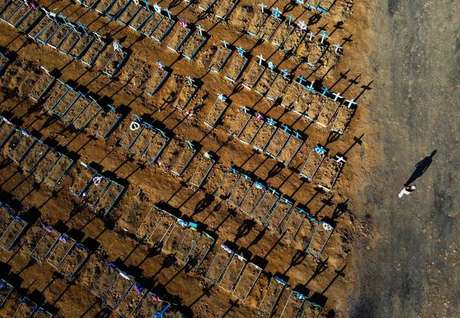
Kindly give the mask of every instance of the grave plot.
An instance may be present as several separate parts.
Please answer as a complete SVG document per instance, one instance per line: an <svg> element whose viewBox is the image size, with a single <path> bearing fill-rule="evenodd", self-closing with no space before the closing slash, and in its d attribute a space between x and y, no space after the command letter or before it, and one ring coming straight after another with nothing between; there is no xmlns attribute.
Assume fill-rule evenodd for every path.
<svg viewBox="0 0 460 318"><path fill-rule="evenodd" d="M294 28L294 30L290 33L288 38L286 40L283 45L284 50L288 52L292 52L295 54L299 45L304 41L306 34L305 30L303 30L299 28Z"/></svg>
<svg viewBox="0 0 460 318"><path fill-rule="evenodd" d="M309 154L308 154L304 164L301 168L299 173L301 177L311 182L315 176L324 160L328 152L328 149L319 144L310 150Z"/></svg>
<svg viewBox="0 0 460 318"><path fill-rule="evenodd" d="M217 47L217 49L213 56L209 65L210 70L213 72L221 72L229 59L233 52L233 46L228 43L224 41L221 41Z"/></svg>
<svg viewBox="0 0 460 318"><path fill-rule="evenodd" d="M288 244L294 244L298 249L303 250L305 246L304 242L297 241L298 235L303 226L302 233L308 232L311 227L303 210L296 208L290 211L288 216L284 218L279 227L279 233L283 234L283 240ZM308 236L303 238L307 240L312 236L308 237Z"/></svg>
<svg viewBox="0 0 460 318"><path fill-rule="evenodd" d="M76 243L68 253L61 263L59 270L68 280L72 280L78 272L82 267L86 260L89 256L89 251L84 245L80 243Z"/></svg>
<svg viewBox="0 0 460 318"><path fill-rule="evenodd" d="M262 195L253 204L253 208L249 213L253 218L261 223L265 226L267 226L267 220L273 208L276 207L276 204L279 199L280 194L275 190L265 185Z"/></svg>
<svg viewBox="0 0 460 318"><path fill-rule="evenodd" d="M226 79L233 83L237 81L240 77L249 61L246 51L241 48L237 47L235 52L230 57L228 62L225 66L224 71Z"/></svg>
<svg viewBox="0 0 460 318"><path fill-rule="evenodd" d="M47 42L48 46L52 47L54 49L59 49L61 45L71 33L75 31L75 28L73 24L69 22L65 21L64 23L59 25L59 27L55 33L51 35Z"/></svg>
<svg viewBox="0 0 460 318"><path fill-rule="evenodd" d="M188 167L184 172L183 177L187 183L198 189L200 189L206 180L213 167L217 160L217 157L212 153L201 150L194 156Z"/></svg>
<svg viewBox="0 0 460 318"><path fill-rule="evenodd" d="M313 256L317 259L320 259L321 255L334 231L334 227L330 224L324 221L319 221L314 228L313 233L311 239L309 243L305 249L307 253Z"/></svg>
<svg viewBox="0 0 460 318"><path fill-rule="evenodd" d="M76 241L65 233L61 234L51 250L50 251L47 258L47 262L57 270L59 271L60 266L63 261L73 247L76 243Z"/></svg>
<svg viewBox="0 0 460 318"><path fill-rule="evenodd" d="M85 65L89 67L93 66L96 60L104 50L108 44L99 34L95 33L91 33L91 36L93 39L88 47L86 47L85 51L80 57L80 61Z"/></svg>
<svg viewBox="0 0 460 318"><path fill-rule="evenodd" d="M281 101L281 106L282 106L287 109L292 109L295 103L299 97L305 90L304 86L303 85L304 80L303 77L299 77L292 81L287 87Z"/></svg>
<svg viewBox="0 0 460 318"><path fill-rule="evenodd" d="M321 166L319 167L318 172L316 177L316 181L320 187L329 192L334 186L346 162L345 158L339 155L334 156L326 158Z"/></svg>
<svg viewBox="0 0 460 318"><path fill-rule="evenodd" d="M252 110L243 106L236 110L230 109L226 112L223 124L225 129L231 134L237 136L241 134L241 133L253 116Z"/></svg>
<svg viewBox="0 0 460 318"><path fill-rule="evenodd" d="M73 88L67 84L66 83L62 83L62 85L65 85L65 92L56 102L52 108L47 109L48 114L57 116L58 117L62 117L73 105L82 95Z"/></svg>
<svg viewBox="0 0 460 318"><path fill-rule="evenodd" d="M250 191L253 186L255 181L253 177L248 174L241 172L239 172L239 178L230 191L230 195L227 201L231 203L238 208L241 204L247 193Z"/></svg>
<svg viewBox="0 0 460 318"><path fill-rule="evenodd" d="M114 309L119 305L135 282L134 278L126 273L116 268L117 274L111 286L108 288L104 298L105 302L110 308Z"/></svg>
<svg viewBox="0 0 460 318"><path fill-rule="evenodd" d="M31 255L35 247L40 239L47 233L44 228L42 223L40 221L36 224L32 224L32 225L25 233L21 238L20 243L22 250L28 254Z"/></svg>
<svg viewBox="0 0 460 318"><path fill-rule="evenodd" d="M294 206L294 202L290 199L278 193L276 204L269 209L267 212L264 222L271 230L276 231L281 234L286 230L282 226L282 225L292 212Z"/></svg>
<svg viewBox="0 0 460 318"><path fill-rule="evenodd" d="M265 19L265 23L263 25L260 29L259 33L257 36L262 39L266 41L270 41L275 32L282 23L284 19L281 15L281 11L278 8L274 7L271 10L271 14Z"/></svg>
<svg viewBox="0 0 460 318"><path fill-rule="evenodd" d="M116 20L124 25L129 25L130 23L140 11L143 7L138 3L134 2L136 1L128 0L130 1L123 1L126 3L124 9L123 9L118 12L118 17L117 15Z"/></svg>
<svg viewBox="0 0 460 318"><path fill-rule="evenodd" d="M259 130L254 138L252 142L252 146L258 151L260 152L264 152L265 148L266 148L276 132L280 124L268 116L265 120L264 124Z"/></svg>
<svg viewBox="0 0 460 318"><path fill-rule="evenodd" d="M34 41L35 41L42 45L47 45L52 36L59 30L61 26L67 22L65 17L59 14L52 12L46 11L45 9L41 9L45 12L46 16L43 20L47 18L49 21L44 28L38 31L33 37ZM33 32L37 29L35 28L31 31Z"/></svg>
<svg viewBox="0 0 460 318"><path fill-rule="evenodd" d="M225 96L221 94L219 94L215 101L213 105L209 107L207 112L205 116L204 123L211 128L213 128L217 126L222 121L224 114L229 106L230 106L230 100Z"/></svg>
<svg viewBox="0 0 460 318"><path fill-rule="evenodd" d="M149 78L145 84L145 88L147 95L152 96L160 89L167 79L171 73L171 71L161 63L159 62L157 63L158 67L151 72L150 73L151 76Z"/></svg>
<svg viewBox="0 0 460 318"><path fill-rule="evenodd" d="M19 216L18 215L14 215L11 221L6 229L2 233L0 236L0 246L5 250L11 250L20 237L23 233L28 224L28 223Z"/></svg>
<svg viewBox="0 0 460 318"><path fill-rule="evenodd" d="M188 257L188 261L187 265L196 270L198 268L199 268L210 252L213 247L215 243L215 239L208 233L202 230L196 238L193 250L191 252Z"/></svg>
<svg viewBox="0 0 460 318"><path fill-rule="evenodd" d="M15 28L21 17L25 15L30 9L24 1L16 0L14 1L1 1L3 2L2 6L0 10L0 18L5 22L11 26Z"/></svg>
<svg viewBox="0 0 460 318"><path fill-rule="evenodd" d="M102 52L100 57L97 61L96 65L101 68L103 73L110 78L116 78L128 58L128 54L124 48L119 48L117 42L112 42L112 45L108 46L108 48Z"/></svg>
<svg viewBox="0 0 460 318"><path fill-rule="evenodd" d="M289 84L289 75L285 73L286 74L279 74L272 83L266 95L266 98L273 103L277 101L284 95L284 92Z"/></svg>
<svg viewBox="0 0 460 318"><path fill-rule="evenodd" d="M71 158L51 148L37 165L35 171L34 169L33 175L37 182L42 183L52 190L58 190L62 187L63 179L72 166L74 162ZM44 165L48 163L47 167Z"/></svg>
<svg viewBox="0 0 460 318"><path fill-rule="evenodd" d="M302 308L306 299L306 297L303 293L293 290L289 291L285 291L289 293L288 298L284 305L284 307L280 308L280 312L279 317L281 318L300 317L304 317L303 314L303 310ZM304 316L307 317L317 317L315 316Z"/></svg>
<svg viewBox="0 0 460 318"><path fill-rule="evenodd" d="M245 266L243 271L239 277L233 289L233 295L240 300L244 302L256 284L259 278L262 273L262 268L251 262L247 262L246 266Z"/></svg>
<svg viewBox="0 0 460 318"><path fill-rule="evenodd" d="M158 42L162 42L165 38L172 30L176 22L173 18L157 11L156 15L160 18L160 20L158 24L156 24L154 29L149 36ZM151 24L151 21L154 21L154 17L153 17L147 21L144 25L143 30L147 26Z"/></svg>
<svg viewBox="0 0 460 318"><path fill-rule="evenodd" d="M327 99L317 94L313 94L311 95L310 96L310 101L305 105L309 105L308 106L304 113L305 115L309 120L317 122L319 116L323 109L325 105L324 101ZM335 103L332 104L335 106ZM333 113L332 115L329 116L333 116Z"/></svg>
<svg viewBox="0 0 460 318"><path fill-rule="evenodd" d="M252 89L256 84L259 80L264 72L266 71L266 67L265 64L261 58L260 56L258 61L252 61L244 77L242 85L247 89Z"/></svg>
<svg viewBox="0 0 460 318"><path fill-rule="evenodd" d="M303 136L301 132L293 131L292 132L287 141L280 152L277 157L277 161L278 160L281 162L286 166L290 165L291 161L296 155L299 151L305 141L305 137Z"/></svg>
<svg viewBox="0 0 460 318"><path fill-rule="evenodd" d="M30 10L24 14L21 18L20 17L15 25L15 26L18 31L22 33L27 34L36 23L42 19L45 14L42 10Z"/></svg>
<svg viewBox="0 0 460 318"><path fill-rule="evenodd" d="M216 17L220 19L225 20L229 17L233 10L239 2L239 0L220 0L216 5L214 9L214 13Z"/></svg>
<svg viewBox="0 0 460 318"><path fill-rule="evenodd" d="M69 42L66 41L61 47L61 51L75 59L79 60L83 57L93 44L93 42L99 41L99 36L94 32L89 33L83 25L79 25L77 29L77 34L73 33L73 37L69 37ZM75 42L71 42L72 38Z"/></svg>
<svg viewBox="0 0 460 318"><path fill-rule="evenodd" d="M38 309L38 305L27 297L24 296L20 298L18 306L14 314L14 317L20 318L24 318L31 317L34 312Z"/></svg>
<svg viewBox="0 0 460 318"><path fill-rule="evenodd" d="M341 134L343 134L346 129L349 125L354 114L356 110L356 107L350 107L342 105L338 108L336 115L332 120L332 122L330 126L331 131Z"/></svg>
<svg viewBox="0 0 460 318"><path fill-rule="evenodd" d="M247 24L247 31L250 36L257 37L258 34L261 29L265 23L270 14L270 11L266 9L266 5L262 4L259 5L260 9L253 6L254 13L251 20L250 21L248 26Z"/></svg>
<svg viewBox="0 0 460 318"><path fill-rule="evenodd" d="M196 25L195 28L190 35L185 41L181 49L184 57L189 60L193 60L197 54L209 39L210 35L205 32L200 25Z"/></svg>
<svg viewBox="0 0 460 318"><path fill-rule="evenodd" d="M102 263L100 267L99 266L100 272L95 272L96 276L92 282L90 286L90 292L97 297L101 298L101 299L105 300L105 294L111 287L115 281L118 275L117 269L115 265L111 263L107 263L99 259L98 262Z"/></svg>
<svg viewBox="0 0 460 318"><path fill-rule="evenodd" d="M36 102L40 100L41 100L42 96L45 96L50 88L52 87L56 79L56 78L49 73L45 68L41 67L40 68L40 72L38 77L35 81L29 93L28 97L32 99L32 100Z"/></svg>
<svg viewBox="0 0 460 318"><path fill-rule="evenodd" d="M271 41L274 46L278 48L283 47L285 42L287 41L290 36L295 30L295 28L296 28L294 23L291 19L287 18L281 23L273 34L272 38L271 36Z"/></svg>
<svg viewBox="0 0 460 318"><path fill-rule="evenodd" d="M313 302L308 299L306 299L303 304L302 309L302 318L311 317L319 317L323 311L323 307Z"/></svg>
<svg viewBox="0 0 460 318"><path fill-rule="evenodd" d="M283 292L288 286L287 282L282 278L278 276L275 276L270 279L270 282L264 293L262 301L259 308L260 311L271 315L275 306L277 303ZM278 305L284 305L283 303Z"/></svg>
<svg viewBox="0 0 460 318"><path fill-rule="evenodd" d="M233 291L235 286L246 267L248 260L242 255L238 253L235 253L230 262L226 271L223 276L219 284L221 288L229 292Z"/></svg>
<svg viewBox="0 0 460 318"><path fill-rule="evenodd" d="M180 53L183 45L188 38L192 33L192 27L185 21L180 21L171 32L171 34L168 40L168 44L167 47L171 50L177 53Z"/></svg>
<svg viewBox="0 0 460 318"><path fill-rule="evenodd" d="M8 205L0 201L0 233L4 233L8 227L11 222L13 221L13 217L15 213L13 209Z"/></svg>
<svg viewBox="0 0 460 318"><path fill-rule="evenodd" d="M112 20L117 20L120 16L126 9L128 6L132 1L130 0L115 0L112 4L110 8L106 11L105 15L111 19Z"/></svg>
<svg viewBox="0 0 460 318"><path fill-rule="evenodd" d="M150 213L146 217L141 224L138 229L136 235L144 240L151 245L160 246L166 241L176 225L177 221L177 217L164 210L163 210L156 206L154 206Z"/></svg>
<svg viewBox="0 0 460 318"><path fill-rule="evenodd" d="M312 86L307 86L309 87L304 87L303 91L299 94L293 105L293 111L297 113L306 117L306 114L310 107L312 102L313 90ZM309 113L313 115L313 110ZM310 121L311 119L307 117Z"/></svg>
<svg viewBox="0 0 460 318"><path fill-rule="evenodd" d="M128 22L128 26L132 29L137 32L141 32L142 34L142 29L147 22L151 19L158 19L157 22L159 22L160 17L153 11L147 6L146 7L143 3L143 2L139 4L141 5L136 5L139 9L133 18Z"/></svg>
<svg viewBox="0 0 460 318"><path fill-rule="evenodd" d="M228 268L235 253L233 250L224 243L219 246L221 247L216 247L217 249L212 261L207 269L206 278L210 280L213 284L218 284L223 276L224 276Z"/></svg>
<svg viewBox="0 0 460 318"><path fill-rule="evenodd" d="M41 224L42 231L43 235L41 237L35 245L32 250L31 255L35 260L41 263L45 261L49 253L58 240L61 234L53 228L44 224Z"/></svg>
<svg viewBox="0 0 460 318"><path fill-rule="evenodd" d="M182 141L174 138L165 150L160 159L162 167L167 171L177 176L181 176L187 168L195 156L197 152L201 147L193 141L185 140L187 141Z"/></svg>
<svg viewBox="0 0 460 318"><path fill-rule="evenodd" d="M116 312L122 317L132 317L136 308L137 308L148 291L142 286L139 283L135 282L131 287L126 294L124 298L116 308Z"/></svg>
<svg viewBox="0 0 460 318"><path fill-rule="evenodd" d="M141 33L143 35L147 37L151 37L153 33L154 33L156 29L163 20L165 17L161 13L161 8L159 8L154 11L152 11L150 7L147 5L144 7L146 8L146 12L141 11L141 18L145 18L143 17L146 16L146 20L140 25L137 31ZM132 21L136 24L137 23L137 19Z"/></svg>
<svg viewBox="0 0 460 318"><path fill-rule="evenodd" d="M16 128L11 136L8 140L4 145L2 149L2 154L6 157L10 158L15 164L19 165L22 160L29 150L31 149L35 142L35 138L33 138L25 129Z"/></svg>
<svg viewBox="0 0 460 318"><path fill-rule="evenodd" d="M12 285L2 278L0 278L0 307L1 309L11 294L13 292L14 288Z"/></svg>
<svg viewBox="0 0 460 318"><path fill-rule="evenodd" d="M102 15L106 15L107 13L117 1L118 0L99 0L95 6L93 6L94 10L101 14Z"/></svg>
<svg viewBox="0 0 460 318"><path fill-rule="evenodd" d="M67 93L72 88L62 81L58 79L56 79L52 87L49 89L47 94L43 96L43 102L42 106L45 110L47 112L51 112L54 108Z"/></svg>
<svg viewBox="0 0 460 318"><path fill-rule="evenodd" d="M265 116L259 113L254 113L244 128L238 136L238 139L242 142L247 144L251 144L261 128L263 127L265 123Z"/></svg>
<svg viewBox="0 0 460 318"><path fill-rule="evenodd" d="M125 148L134 156L134 158L142 162L146 162L150 164L154 164L170 141L170 138L167 132L158 127L153 124L148 123L136 115L133 116L128 129L125 124L122 129L128 133L122 134L122 135L120 144ZM126 125L129 121L125 121Z"/></svg>
<svg viewBox="0 0 460 318"><path fill-rule="evenodd" d="M92 254L88 259L78 278L79 283L87 289L91 293L96 296L100 296L93 292L92 287L95 284L97 284L97 280L102 276L102 273L107 271L107 266L105 262L101 260L98 254Z"/></svg>
<svg viewBox="0 0 460 318"><path fill-rule="evenodd" d="M229 184L227 181L231 182L231 180L227 180L227 175L236 179L236 176L230 173L227 173L225 168L221 165L216 163L211 170L208 176L204 185L205 190L210 193L214 195L219 195L225 192L225 186L223 185Z"/></svg>
<svg viewBox="0 0 460 318"><path fill-rule="evenodd" d="M186 79L181 78L182 81L179 84L179 86L178 91L179 91L178 95L173 104L173 106L182 111L185 110L197 93L199 88L198 84L196 80L190 77L184 78Z"/></svg>
<svg viewBox="0 0 460 318"><path fill-rule="evenodd" d="M90 9L94 9L94 8L97 4L99 0L75 0L83 6Z"/></svg>
<svg viewBox="0 0 460 318"><path fill-rule="evenodd" d="M163 316L170 317L178 318L183 316L174 310L169 303L164 301L158 296L154 293L150 291L146 294L141 303L138 307L135 312L135 317L143 318L160 317L165 317Z"/></svg>
<svg viewBox="0 0 460 318"><path fill-rule="evenodd" d="M247 292L247 296L245 300L245 304L252 307L259 308L263 299L265 292L265 291L269 285L270 281L270 277L269 274L265 273L266 272L261 271L257 280L256 280L254 285L251 290L245 291Z"/></svg>
<svg viewBox="0 0 460 318"><path fill-rule="evenodd" d="M109 213L120 198L124 191L124 186L100 174L93 170L93 176L91 180L81 192L81 196L86 204L96 213L104 216Z"/></svg>
<svg viewBox="0 0 460 318"><path fill-rule="evenodd" d="M318 221L314 216L310 214L307 208L301 206L297 206L294 212L298 214L303 218L301 223L298 229L296 234L295 232L294 238L292 242L295 248L299 250L305 250L305 249L311 241L313 233L314 233L315 227ZM290 233L287 233L287 237L289 238Z"/></svg>
<svg viewBox="0 0 460 318"><path fill-rule="evenodd" d="M273 68L269 68L265 71L257 82L254 87L254 91L263 96L265 96L269 90L276 79L279 75L275 70L273 64Z"/></svg>
<svg viewBox="0 0 460 318"><path fill-rule="evenodd" d="M254 207L264 198L265 194L268 190L268 187L262 182L258 181L254 181L253 185L252 186L247 192L242 199L239 208L241 211L249 215L253 214Z"/></svg>
<svg viewBox="0 0 460 318"><path fill-rule="evenodd" d="M0 148L3 147L10 137L15 133L16 129L16 127L8 120L4 117L0 115Z"/></svg>
<svg viewBox="0 0 460 318"><path fill-rule="evenodd" d="M166 240L163 245L162 252L169 254L174 254L175 257L179 264L184 265L188 263L190 255L195 247L196 243L196 239L199 235L199 232L197 232L197 224L193 222L189 222L178 218L177 222L177 226L175 226Z"/></svg>
<svg viewBox="0 0 460 318"><path fill-rule="evenodd" d="M83 99L82 102L82 107L85 103L87 106L72 122L73 127L80 130L86 129L94 136L105 140L115 129L120 123L122 118L122 114L118 112L116 108L109 104L101 105L90 97L88 105ZM73 107L77 107L74 103Z"/></svg>
<svg viewBox="0 0 460 318"><path fill-rule="evenodd" d="M57 28L57 21L55 21L55 14L49 12L45 10L40 9L40 11L43 11L45 15L43 18L38 21L38 23L33 26L30 30L27 35L30 38L35 42L41 43L38 39L42 34L50 28L54 27Z"/></svg>

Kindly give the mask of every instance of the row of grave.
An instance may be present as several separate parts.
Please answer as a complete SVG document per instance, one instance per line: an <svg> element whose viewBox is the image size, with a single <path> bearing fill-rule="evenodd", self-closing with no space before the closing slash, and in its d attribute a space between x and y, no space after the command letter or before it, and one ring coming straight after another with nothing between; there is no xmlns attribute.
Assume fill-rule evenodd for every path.
<svg viewBox="0 0 460 318"><path fill-rule="evenodd" d="M178 53L182 52L187 59L192 59L204 45L209 36L199 24L192 25L172 14L167 8L163 8L157 4L151 5L146 1L119 0L107 1L75 1L78 3L97 12L113 21L117 21L146 36L160 42L171 32L175 34L167 47ZM261 10L254 10L255 15L251 19L247 33L251 36L269 41L277 47L282 47L289 52L306 51L299 46L304 45L308 46L307 42L312 43L318 36L308 30L306 22L301 21L295 22L292 16L283 17L281 10L275 7L268 11L266 5L260 4ZM198 11L207 11L212 6L217 17L222 18L232 12L238 1L230 0L220 2L208 3L202 1L197 3ZM327 46L331 46L327 41L329 34L325 31L320 31L318 44ZM334 52L338 55L342 55L342 47L338 44L333 44ZM174 25L179 21L178 28L174 31ZM184 42L192 42L187 44Z"/></svg>
<svg viewBox="0 0 460 318"><path fill-rule="evenodd" d="M94 212L103 215L108 214L124 193L125 187L114 179L101 174L94 168L80 161L76 168L72 169L76 161L63 152L47 144L26 130L16 126L3 116L0 116L0 145L2 156L12 160L17 166L21 168L22 173L32 177L36 183L42 185L51 190L56 191L60 190L66 182L66 177L72 177L73 182L70 188L71 193L77 198L82 201Z"/></svg>
<svg viewBox="0 0 460 318"><path fill-rule="evenodd" d="M352 100L346 100L338 93L331 92L327 87L317 88L314 82L310 82L301 77L291 80L291 76L287 70L278 70L272 62L265 61L261 55L256 63L254 60L243 80L243 86L256 92L273 102L282 98L281 105L324 127L329 127L334 132L343 133L354 114L356 102ZM99 54L104 51L103 57L100 64L105 66L103 72L111 77L118 73L127 56L123 49L116 49L117 45L108 46L97 34L84 31L92 40L80 41L81 35L75 32L74 24L66 21L64 17L53 14L42 8L44 19L43 26L39 23L28 35L40 43L47 44L59 49L62 44L73 44L73 49L76 43L88 43L90 47L93 42L98 44L98 49L90 50L83 44L83 56L73 56L91 66ZM224 42L214 54L211 64L211 70L216 71L222 70L229 59L228 69L232 74L224 76L233 82L239 78L249 62L246 52L238 47L234 54L233 47ZM158 91L169 75L169 70L159 63L158 72L154 72L149 82L151 88L147 90L147 94L151 95ZM16 21L15 15L7 9L15 4L22 7L28 7L23 1L12 2L5 8L2 16L8 20ZM192 85L189 96L185 96L184 108L196 93L197 87ZM87 63L84 57L88 54L93 57ZM112 67L112 72L106 69ZM61 51L68 54L66 50Z"/></svg>
<svg viewBox="0 0 460 318"><path fill-rule="evenodd" d="M85 4L94 8L103 15L116 20L138 32L159 42L166 38L169 33L172 33L167 44L172 51L183 54L188 60L193 59L206 42L209 36L199 25L195 26L182 21L176 24L177 18L172 16L169 11L156 5L152 9L148 4L138 5L131 1L114 1L111 3L103 1L95 4ZM222 69L227 61L232 56L225 78L232 82L236 82L240 78L250 59L250 54L240 47L234 47L228 43L223 42L223 47L224 53L220 52L216 52L214 56L215 61L211 65L212 70L217 71ZM273 80L267 79L265 87L261 90L254 90L262 95L266 94L272 83L276 83L275 79L279 75L280 86L273 91L273 95L271 99L269 93L269 100L276 100L283 95L283 91L289 81L291 76L287 70L280 71L276 69L272 62L266 62L272 73ZM263 74L256 71L256 75L250 84L246 85L247 88L255 86ZM310 84L310 92L314 92L316 88L307 81L300 78L300 84L307 87ZM328 91L319 91L323 96L332 98L333 93ZM342 96L339 95L334 97L334 101L344 101ZM260 56L258 63L259 67L265 66ZM312 41L314 34L310 32L308 36L309 41ZM326 34L321 36L321 44L325 41ZM165 72L166 70L160 67L158 72ZM302 36L300 43L307 43ZM305 110L301 110L295 109L300 113L305 113ZM352 101L350 107L353 107L354 101ZM336 49L336 54L341 54ZM99 8L98 4L104 6ZM157 76L161 79L164 76ZM288 82L283 86L284 81ZM138 22L142 19L142 23ZM160 31L160 35L156 34ZM320 88L323 90L328 88Z"/></svg>
<svg viewBox="0 0 460 318"><path fill-rule="evenodd" d="M0 315L6 315L3 317L32 318L52 318L53 314L51 313L41 305L32 300L29 295L27 295L5 277L0 277Z"/></svg>
<svg viewBox="0 0 460 318"><path fill-rule="evenodd" d="M0 220L1 230L10 233L15 232L15 239L13 243L18 245L21 250L41 264L46 262L69 281L78 280L84 288L88 288L91 293L103 301L105 305L118 312L121 317L127 317L131 315L137 317L151 317L157 313L163 313L165 317L181 317L180 313L172 305L159 297L154 293L145 288L132 276L123 271L113 264L93 253L83 244L77 241L69 235L60 231L53 227L39 221L30 225L23 219L19 228L17 220L22 219L14 210L5 203L0 204ZM31 317L32 311L28 315L14 317ZM12 249L14 245L9 245L8 250ZM136 298L136 303L131 302Z"/></svg>
<svg viewBox="0 0 460 318"><path fill-rule="evenodd" d="M116 130L120 146L131 153L136 159L153 165L157 161L163 163L165 170L179 176L187 170L185 177L193 187L201 187L216 161L216 156L209 152L200 151L201 146L191 141L183 142L176 138L172 138L172 134L157 124L149 122L136 115L124 120L119 112L111 105L102 106L93 98L69 85L42 68L32 72L21 81L12 80L16 75L16 68L12 68L10 72L5 72L6 81L22 83L26 87L18 89L34 101L39 102L47 113L59 119L65 125L80 130L86 129L97 138L106 138ZM249 144L257 150L289 166L293 158L308 155L305 159L301 158L300 176L312 182L318 171L318 184L327 190L332 189L346 161L341 156L327 157L327 148L317 145L308 151L304 136L301 132L293 130L270 117L265 116L242 106L238 111L224 115L229 107L228 99L220 94L206 115L204 122L212 128L223 119L223 125L228 132L244 143ZM187 80L182 83L182 87L173 105L179 109L184 110L197 91L196 86L192 80Z"/></svg>
<svg viewBox="0 0 460 318"><path fill-rule="evenodd" d="M271 314L277 305L282 310L280 317L291 317L292 312L301 316L307 311L320 311L323 307L303 293L290 288L286 280L280 276L272 276L255 263L250 261L250 256L231 243L225 242L218 245L212 235L200 230L200 225L194 222L179 218L165 210L160 205L156 205L148 222L139 232L145 233L144 240L160 247L163 253L173 254L179 264L201 275L210 283L218 286L244 303L248 297L254 297L259 300L258 308L262 313ZM79 281L108 306L122 315L136 314L136 317L149 317L146 312L151 313L168 310L169 305L150 292L141 287L132 276L117 268L114 264L106 262L95 255L89 256L90 250L67 234L45 224L38 222L30 226L12 209L6 204L2 203L0 207L1 230L15 238L8 247L8 251L18 242L23 251L40 263L46 262L69 280L74 280L79 271ZM279 301L285 292L284 302ZM256 295L263 290L261 298ZM19 227L17 221L21 220Z"/></svg>
<svg viewBox="0 0 460 318"><path fill-rule="evenodd" d="M184 178L190 184L201 185L208 176L205 188L215 195L225 198L227 202L273 231L282 235L287 242L301 244L298 248L305 249L311 254L319 258L333 230L332 226L328 222L318 220L311 215L306 208L296 203L251 174L241 169L234 167L227 169L218 165L208 157L197 157L191 152L192 157L187 159L180 169L170 168L173 173ZM23 129L16 127L4 117L0 117L0 145L3 156L12 160L17 166L21 167L23 173L32 176L36 182L56 191L62 188L66 174L71 174L72 183L69 187L70 192L93 212L106 216L120 199L126 187L106 174L101 174L93 167L81 161L71 170L74 160L54 148L47 145L42 141ZM315 234L319 234L322 243L312 251L310 244L315 241ZM196 163L192 174L183 172L192 160ZM175 159L181 161L182 156L173 151L170 155L170 163Z"/></svg>
<svg viewBox="0 0 460 318"><path fill-rule="evenodd" d="M115 41L111 42L105 39L98 33L88 31L84 25L68 21L65 16L49 11L44 8L32 8L29 2L21 0L9 0L3 2L0 6L0 20L5 22L21 33L25 34L37 44L50 47L67 56L74 60L78 61L91 68L94 64L106 75L111 78L116 77L120 70L127 60L128 56L127 52Z"/></svg>
<svg viewBox="0 0 460 318"><path fill-rule="evenodd" d="M155 205L140 227L136 235L146 242L159 249L166 254L174 256L179 266L184 266L188 272L195 273L204 278L210 285L217 286L228 293L233 297L246 304L254 304L254 299L258 302L257 307L262 313L270 315L277 304L281 310L281 317L291 317L296 314L300 317L310 317L306 313L312 311L321 311L321 305L304 293L290 287L285 279L280 276L269 274L263 270L262 260L257 257L253 257L247 252L230 242L222 242L217 240L209 233L202 229L204 224L197 223L186 218L178 217L167 204L163 202ZM281 303L279 299L284 291L285 298Z"/></svg>

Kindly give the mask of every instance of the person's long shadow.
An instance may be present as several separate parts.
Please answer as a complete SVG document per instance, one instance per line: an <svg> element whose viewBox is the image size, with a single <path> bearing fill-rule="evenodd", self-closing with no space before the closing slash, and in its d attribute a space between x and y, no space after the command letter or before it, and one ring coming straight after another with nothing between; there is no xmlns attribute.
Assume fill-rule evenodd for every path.
<svg viewBox="0 0 460 318"><path fill-rule="evenodd" d="M417 179L423 175L427 170L431 164L433 160L433 158L436 154L438 150L434 150L430 155L425 157L415 165L415 169L411 176L409 178L405 183L405 186L407 186L414 182Z"/></svg>

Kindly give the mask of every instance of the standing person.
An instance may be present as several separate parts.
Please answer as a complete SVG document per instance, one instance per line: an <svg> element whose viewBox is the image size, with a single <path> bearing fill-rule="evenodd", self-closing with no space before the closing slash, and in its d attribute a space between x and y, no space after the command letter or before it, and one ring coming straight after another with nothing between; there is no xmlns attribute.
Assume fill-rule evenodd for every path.
<svg viewBox="0 0 460 318"><path fill-rule="evenodd" d="M415 185L412 185L408 186L404 186L398 195L398 196L400 199L405 195L409 195L416 190L416 186Z"/></svg>

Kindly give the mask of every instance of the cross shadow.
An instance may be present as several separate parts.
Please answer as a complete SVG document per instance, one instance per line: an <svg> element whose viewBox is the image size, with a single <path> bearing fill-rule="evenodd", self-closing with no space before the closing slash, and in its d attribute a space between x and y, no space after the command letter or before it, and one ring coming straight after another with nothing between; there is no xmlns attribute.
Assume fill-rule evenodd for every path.
<svg viewBox="0 0 460 318"><path fill-rule="evenodd" d="M404 185L407 186L414 182L426 172L431 164L433 160L433 158L436 154L438 150L433 150L431 154L430 155L425 157L415 165L415 169L409 178L405 183Z"/></svg>

